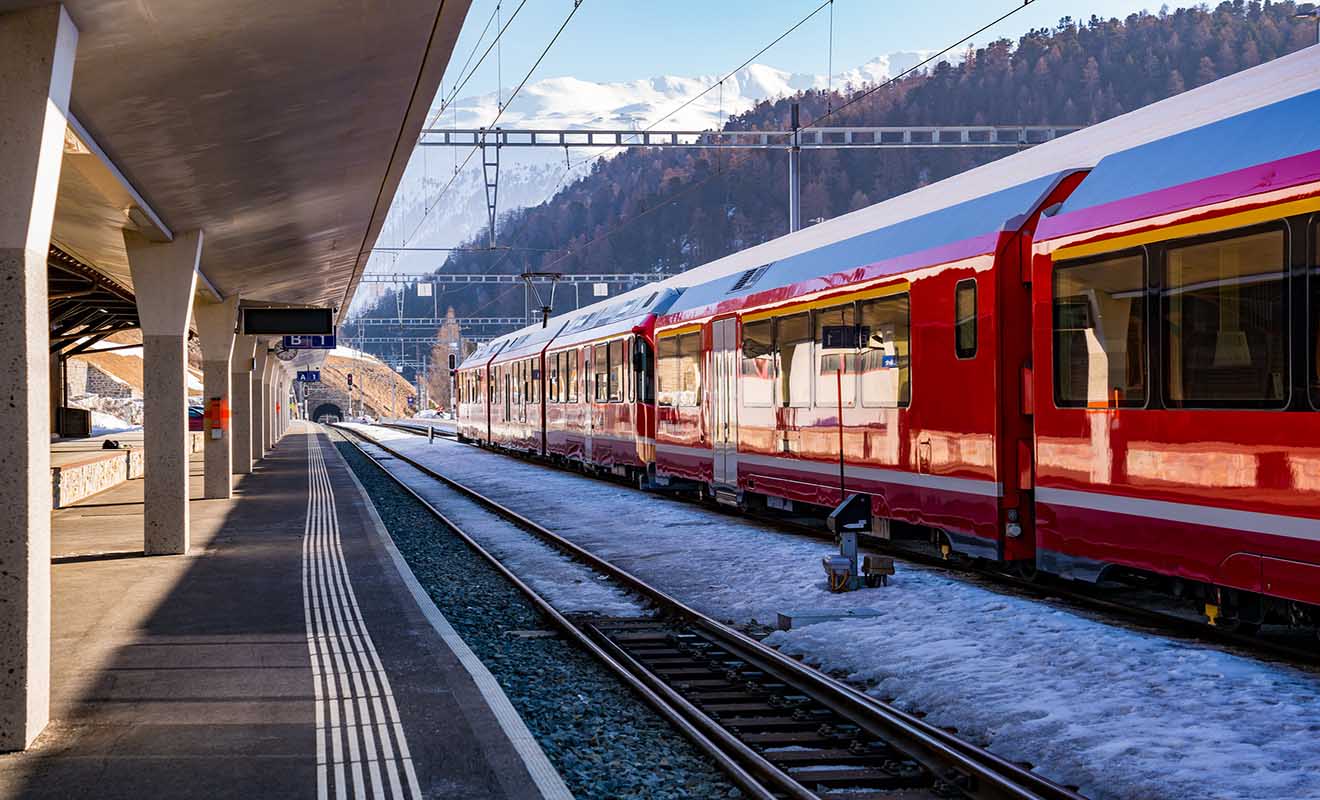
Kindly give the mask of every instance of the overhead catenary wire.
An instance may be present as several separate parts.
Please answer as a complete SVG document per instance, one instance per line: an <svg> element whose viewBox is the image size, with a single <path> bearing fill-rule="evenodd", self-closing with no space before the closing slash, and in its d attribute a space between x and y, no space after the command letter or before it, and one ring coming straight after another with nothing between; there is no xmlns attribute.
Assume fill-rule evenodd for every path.
<svg viewBox="0 0 1320 800"><path fill-rule="evenodd" d="M1013 16L1037 0L1022 0L1021 4L959 39L916 65L853 97L837 108L832 110L803 128L815 127L832 115L931 63L953 49ZM565 253L544 268L549 269L569 258L580 254L593 245L611 237L622 229L656 211L687 196L715 178L728 174L722 171L718 171L674 195L617 224L602 234ZM760 51L753 59L763 53L826 6L832 6L834 0L827 0L822 6L818 7L802 20ZM830 60L832 66L832 29L831 25L831 51Z"/></svg>
<svg viewBox="0 0 1320 800"><path fill-rule="evenodd" d="M534 63L498 110L495 116L486 127L494 127L521 91L557 41L582 5L583 0L574 0L572 8ZM414 229L402 242L405 246L420 229L422 225L456 181L458 175L471 159L481 148L482 144L476 144L456 169L455 173L438 194L434 203L426 208ZM527 1L523 0L518 9Z"/></svg>
<svg viewBox="0 0 1320 800"><path fill-rule="evenodd" d="M806 125L803 129L817 128L826 120L845 109L859 102L872 94L893 84L944 56L950 51L1008 19L1038 0L1021 0L1021 3L1000 16L938 51L919 63L853 96L849 100Z"/></svg>
<svg viewBox="0 0 1320 800"><path fill-rule="evenodd" d="M736 76L736 74L801 27L830 5L834 0L825 0L820 5L799 20L739 65L720 78L661 117L655 120L633 135L635 137L648 132L688 107L725 82ZM611 147L597 154L584 159L573 166L578 166L603 157L626 145L620 144Z"/></svg>

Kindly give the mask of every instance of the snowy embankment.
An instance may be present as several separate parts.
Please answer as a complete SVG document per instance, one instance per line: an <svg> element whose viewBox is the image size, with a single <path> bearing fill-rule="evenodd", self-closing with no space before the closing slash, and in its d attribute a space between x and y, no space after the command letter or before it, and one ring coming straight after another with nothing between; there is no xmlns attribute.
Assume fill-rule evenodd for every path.
<svg viewBox="0 0 1320 800"><path fill-rule="evenodd" d="M100 411L91 411L91 436L97 436L142 430L142 425L134 425L122 419Z"/></svg>
<svg viewBox="0 0 1320 800"><path fill-rule="evenodd" d="M439 439L433 443L403 432L370 427L370 432L408 455L500 501L721 620L773 622L777 611L829 608L874 608L881 616L868 620L820 623L773 635L766 641L828 670L838 671L903 709L924 711L932 724L958 727L961 735L1008 759L1032 762L1042 774L1095 798L1247 798L1320 797L1320 675L1133 629L1081 612L988 589L932 569L902 563L890 587L838 595L827 592L819 560L833 549L826 543L768 530L743 520Z"/></svg>

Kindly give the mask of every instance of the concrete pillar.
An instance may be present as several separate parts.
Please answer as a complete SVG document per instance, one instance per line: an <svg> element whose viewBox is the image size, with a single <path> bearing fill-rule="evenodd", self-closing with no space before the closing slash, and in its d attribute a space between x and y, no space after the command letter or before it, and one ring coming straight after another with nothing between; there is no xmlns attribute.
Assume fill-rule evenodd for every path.
<svg viewBox="0 0 1320 800"><path fill-rule="evenodd" d="M251 380L252 425L251 429L252 457L254 462L264 458L267 451L266 444L267 407L266 378L274 358L270 354L266 340L260 338L255 346L254 365Z"/></svg>
<svg viewBox="0 0 1320 800"><path fill-rule="evenodd" d="M78 30L60 5L0 14L0 184L0 373L7 377L0 386L6 424L0 444L0 570L0 751L22 750L41 732L49 718L50 658L50 373L47 283L47 257L57 194Z"/></svg>
<svg viewBox="0 0 1320 800"><path fill-rule="evenodd" d="M145 487L144 549L147 554L187 554L189 545L189 446L187 416L187 339L203 239L201 231L178 235L169 243L154 243L128 230L124 237L143 335Z"/></svg>
<svg viewBox="0 0 1320 800"><path fill-rule="evenodd" d="M253 357L257 344L255 336L239 335L235 339L231 361L231 446L232 470L234 474L248 474L252 471L253 459L252 424L253 417L252 386Z"/></svg>
<svg viewBox="0 0 1320 800"><path fill-rule="evenodd" d="M220 400L226 409L230 408L232 391L231 384L231 361L234 345L239 296L235 295L219 303L202 302L199 298L193 306L203 359L203 405L209 409L212 402ZM223 422L211 419L209 413L204 434L204 497L208 499L229 499L232 493L232 447L233 438L232 418Z"/></svg>

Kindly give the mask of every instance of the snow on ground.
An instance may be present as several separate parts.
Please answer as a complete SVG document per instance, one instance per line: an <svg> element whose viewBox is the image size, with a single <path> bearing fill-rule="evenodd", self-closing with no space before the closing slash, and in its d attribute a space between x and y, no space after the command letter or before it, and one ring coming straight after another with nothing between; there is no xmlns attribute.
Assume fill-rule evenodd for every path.
<svg viewBox="0 0 1320 800"><path fill-rule="evenodd" d="M122 419L100 411L92 410L91 415L92 428L91 435L96 436L142 430L142 425L133 425Z"/></svg>
<svg viewBox="0 0 1320 800"><path fill-rule="evenodd" d="M562 613L589 613L612 617L639 617L648 613L643 603L596 573L479 506L452 489L432 480L406 463L391 458L381 464L403 479L450 520L490 552Z"/></svg>
<svg viewBox="0 0 1320 800"><path fill-rule="evenodd" d="M353 348L340 345L329 351L329 355L343 358L370 361L377 363L383 363L373 355Z"/></svg>
<svg viewBox="0 0 1320 800"><path fill-rule="evenodd" d="M838 595L827 592L820 560L833 549L828 543L766 530L739 519L439 439L431 443L405 432L372 428L371 433L419 461L501 501L719 619L773 623L777 611L828 608L876 608L882 615L872 620L821 623L774 634L767 641L828 670L842 670L877 697L891 697L899 708L925 711L933 724L957 727L965 737L1009 759L1035 763L1041 773L1095 798L1251 798L1320 797L1320 675L1201 645L1136 631L1085 613L1003 593L930 569L902 563L890 587Z"/></svg>

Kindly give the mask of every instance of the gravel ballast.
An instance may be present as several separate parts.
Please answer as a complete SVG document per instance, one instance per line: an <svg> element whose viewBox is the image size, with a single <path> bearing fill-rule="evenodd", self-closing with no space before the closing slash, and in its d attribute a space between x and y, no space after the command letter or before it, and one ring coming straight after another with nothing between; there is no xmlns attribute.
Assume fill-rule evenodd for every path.
<svg viewBox="0 0 1320 800"><path fill-rule="evenodd" d="M352 445L339 440L337 447L363 484L402 555L441 612L493 674L575 796L579 798L688 798L737 797L741 794L713 764L591 656L559 636L536 633L552 630L552 625L513 585Z"/></svg>

